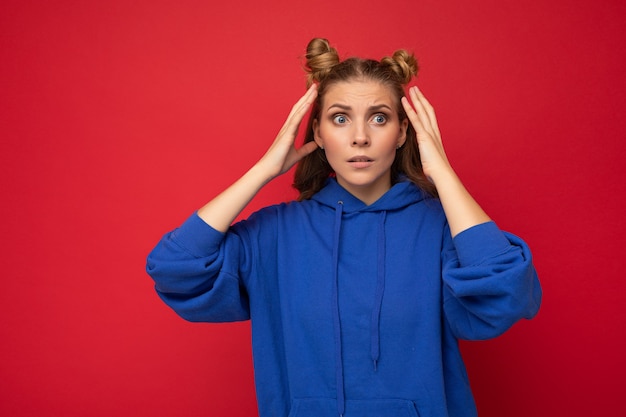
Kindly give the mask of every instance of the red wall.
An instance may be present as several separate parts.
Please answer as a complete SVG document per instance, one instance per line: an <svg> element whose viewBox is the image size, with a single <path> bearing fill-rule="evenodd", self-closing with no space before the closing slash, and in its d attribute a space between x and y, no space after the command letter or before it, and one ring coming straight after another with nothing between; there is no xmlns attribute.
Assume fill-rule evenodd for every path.
<svg viewBox="0 0 626 417"><path fill-rule="evenodd" d="M144 271L145 257L160 237L245 171L269 146L293 103L305 89L299 58L311 36L327 36L345 55L356 54L378 58L400 47L414 49L423 67L418 83L436 108L450 159L473 193L500 226L523 236L533 249L545 293L543 306L536 320L520 323L498 340L462 344L481 416L623 416L626 279L617 271L623 259L626 138L625 3L621 1L527 0L321 1L221 2L180 0L4 1L0 5L0 217L2 224L0 316L0 416L252 416L255 412L248 324L217 325L185 323L158 300ZM290 173L267 186L246 211L293 197Z"/></svg>

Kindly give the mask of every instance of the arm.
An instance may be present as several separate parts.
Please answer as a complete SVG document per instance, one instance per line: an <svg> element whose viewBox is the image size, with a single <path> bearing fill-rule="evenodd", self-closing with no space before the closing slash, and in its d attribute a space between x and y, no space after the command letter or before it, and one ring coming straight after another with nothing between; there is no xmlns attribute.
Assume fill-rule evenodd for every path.
<svg viewBox="0 0 626 417"><path fill-rule="evenodd" d="M165 235L147 257L146 271L155 281L155 289L160 298L179 315L188 321L219 322L245 320L249 318L249 307L247 291L242 284L240 271L245 260L244 247L239 236L235 234L224 234L214 229L194 214L187 219L181 226Z"/></svg>
<svg viewBox="0 0 626 417"><path fill-rule="evenodd" d="M537 314L541 302L542 294L536 271L532 263L532 255L526 243L517 236L502 231L492 222L486 222L461 232L453 240L446 229L444 237L444 246L442 251L444 312L448 322L456 337L469 340L483 340L498 336L522 318L529 319Z"/></svg>
<svg viewBox="0 0 626 417"><path fill-rule="evenodd" d="M262 187L272 179L286 172L299 160L316 149L317 145L313 140L296 150L294 143L298 128L304 116L317 96L317 88L314 84L306 93L293 107L285 123L273 143L263 157L247 172L236 182L204 206L197 211L199 217L218 231L226 232L233 221Z"/></svg>
<svg viewBox="0 0 626 417"><path fill-rule="evenodd" d="M316 97L317 91L314 85L293 107L283 127L267 152L250 170L231 186L195 213L177 229L165 235L148 256L146 270L155 282L156 291L166 304L187 320L219 322L223 321L246 320L249 316L248 294L243 282L246 274L250 272L251 259L246 252L251 246L235 231L227 232L234 219L265 183L290 169L298 160L315 149L316 145L314 141L295 150L294 143L298 126Z"/></svg>
<svg viewBox="0 0 626 417"><path fill-rule="evenodd" d="M466 189L452 168L446 156L443 146L439 129L433 108L416 86L412 87L409 91L413 107L406 97L402 97L402 104L416 132L422 165L425 174L435 184L453 237L461 232L481 223L487 223L490 219Z"/></svg>
<svg viewBox="0 0 626 417"><path fill-rule="evenodd" d="M402 100L405 111L416 131L423 171L436 186L451 232L446 232L444 248L442 254L444 293L444 312L456 337L466 339L485 339L497 336L506 330L521 318L531 318L537 313L541 300L541 290L528 246L519 237L500 231L465 188L447 160L433 108L417 88L412 86L409 93L413 107L405 96Z"/></svg>

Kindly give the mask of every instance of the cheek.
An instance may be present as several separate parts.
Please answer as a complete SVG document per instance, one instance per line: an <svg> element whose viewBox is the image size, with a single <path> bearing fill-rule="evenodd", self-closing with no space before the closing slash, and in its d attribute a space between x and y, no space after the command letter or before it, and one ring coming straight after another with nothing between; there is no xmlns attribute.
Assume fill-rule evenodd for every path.
<svg viewBox="0 0 626 417"><path fill-rule="evenodd" d="M381 137L381 141L384 145L385 150L395 153L399 143L398 144L399 134L395 130L387 132L386 132L384 136L385 137Z"/></svg>
<svg viewBox="0 0 626 417"><path fill-rule="evenodd" d="M341 130L337 129L327 125L326 126L322 125L319 130L319 135L321 139L325 144L325 148L338 149L344 141Z"/></svg>

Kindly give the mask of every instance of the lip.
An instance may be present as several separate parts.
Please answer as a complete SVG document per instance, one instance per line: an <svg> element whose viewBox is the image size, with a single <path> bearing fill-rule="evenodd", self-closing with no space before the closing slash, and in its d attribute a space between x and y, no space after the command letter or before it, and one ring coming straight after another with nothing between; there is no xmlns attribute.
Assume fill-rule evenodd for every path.
<svg viewBox="0 0 626 417"><path fill-rule="evenodd" d="M360 169L369 167L374 163L373 159L365 155L356 155L347 160L348 164L354 168Z"/></svg>

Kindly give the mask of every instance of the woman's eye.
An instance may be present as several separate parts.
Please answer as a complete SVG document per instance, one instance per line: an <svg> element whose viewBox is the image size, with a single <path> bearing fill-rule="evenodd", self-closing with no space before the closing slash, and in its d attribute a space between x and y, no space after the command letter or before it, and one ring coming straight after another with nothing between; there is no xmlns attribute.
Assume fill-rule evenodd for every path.
<svg viewBox="0 0 626 417"><path fill-rule="evenodd" d="M386 122L387 119L385 115L381 114L378 114L373 117L373 119L374 123L378 124L382 124Z"/></svg>
<svg viewBox="0 0 626 417"><path fill-rule="evenodd" d="M347 117L346 119L345 115L336 115L335 117L334 115L333 121L338 124L343 124L347 122Z"/></svg>

